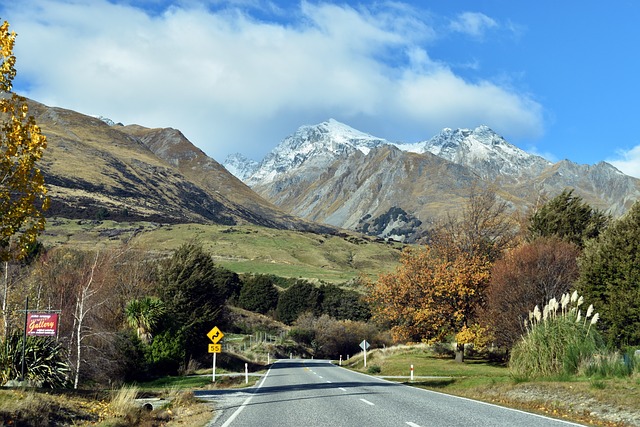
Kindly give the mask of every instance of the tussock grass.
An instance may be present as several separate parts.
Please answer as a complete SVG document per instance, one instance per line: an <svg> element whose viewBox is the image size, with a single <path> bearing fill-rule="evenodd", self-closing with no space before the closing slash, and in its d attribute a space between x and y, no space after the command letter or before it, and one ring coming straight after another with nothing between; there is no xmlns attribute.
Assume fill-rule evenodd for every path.
<svg viewBox="0 0 640 427"><path fill-rule="evenodd" d="M140 389L136 386L125 385L114 392L109 405L110 410L117 416L126 416L132 412L137 411L140 407L135 403L135 399L139 396Z"/></svg>
<svg viewBox="0 0 640 427"><path fill-rule="evenodd" d="M557 378L574 375L578 372L578 368L595 354L603 349L603 341L593 325L598 321L599 313L593 314L593 306L589 307L584 317L580 308L584 300L575 292L571 295L565 294L559 302L553 297L541 312L537 305L531 314L526 325L528 332L512 349L509 365L512 374L517 377L534 378L553 377Z"/></svg>
<svg viewBox="0 0 640 427"><path fill-rule="evenodd" d="M640 379L640 357L635 356L633 351L623 354L616 352L606 352L602 351L596 353L582 363L579 369L579 374L589 377L601 378L614 377L621 378L631 376L637 373Z"/></svg>

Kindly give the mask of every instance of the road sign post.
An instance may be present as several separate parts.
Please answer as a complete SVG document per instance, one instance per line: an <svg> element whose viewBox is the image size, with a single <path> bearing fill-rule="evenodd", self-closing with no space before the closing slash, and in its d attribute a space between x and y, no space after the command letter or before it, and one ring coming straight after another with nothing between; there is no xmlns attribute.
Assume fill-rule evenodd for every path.
<svg viewBox="0 0 640 427"><path fill-rule="evenodd" d="M360 347L363 349L364 353L364 366L366 369L367 363L367 350L370 346L370 344L365 340L364 340L360 343Z"/></svg>
<svg viewBox="0 0 640 427"><path fill-rule="evenodd" d="M206 334L213 343L208 345L208 351L213 354L212 373L212 382L215 382L216 359L216 355L221 352L222 345L217 343L224 337L224 333L215 325L214 328Z"/></svg>

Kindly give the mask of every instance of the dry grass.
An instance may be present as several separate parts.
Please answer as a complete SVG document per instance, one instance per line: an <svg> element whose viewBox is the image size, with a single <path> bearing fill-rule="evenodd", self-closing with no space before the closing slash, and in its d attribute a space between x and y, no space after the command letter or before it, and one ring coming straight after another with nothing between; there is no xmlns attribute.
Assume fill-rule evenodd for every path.
<svg viewBox="0 0 640 427"><path fill-rule="evenodd" d="M110 410L117 416L125 416L133 411L136 411L139 407L135 401L139 394L139 388L135 386L124 386L114 392L109 405Z"/></svg>

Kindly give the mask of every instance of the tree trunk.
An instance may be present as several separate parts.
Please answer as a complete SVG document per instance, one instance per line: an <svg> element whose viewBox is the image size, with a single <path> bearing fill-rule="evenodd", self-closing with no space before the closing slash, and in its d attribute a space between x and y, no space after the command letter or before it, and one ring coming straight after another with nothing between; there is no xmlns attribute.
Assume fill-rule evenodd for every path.
<svg viewBox="0 0 640 427"><path fill-rule="evenodd" d="M463 363L464 361L464 343L457 343L455 353L455 362L458 363Z"/></svg>

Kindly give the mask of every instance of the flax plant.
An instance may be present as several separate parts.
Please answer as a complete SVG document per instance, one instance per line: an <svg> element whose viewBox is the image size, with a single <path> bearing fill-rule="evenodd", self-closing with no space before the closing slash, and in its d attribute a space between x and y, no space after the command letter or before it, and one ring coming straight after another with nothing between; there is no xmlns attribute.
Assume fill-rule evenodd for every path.
<svg viewBox="0 0 640 427"><path fill-rule="evenodd" d="M512 375L523 378L552 377L575 374L582 363L602 349L603 344L598 332L592 326L597 322L599 317L598 313L593 314L593 305L589 306L584 316L580 308L585 301L575 291L572 295L565 293L559 301L552 297L541 311L537 305L525 321L526 332L512 350L509 364Z"/></svg>

